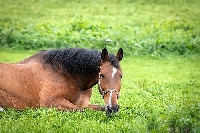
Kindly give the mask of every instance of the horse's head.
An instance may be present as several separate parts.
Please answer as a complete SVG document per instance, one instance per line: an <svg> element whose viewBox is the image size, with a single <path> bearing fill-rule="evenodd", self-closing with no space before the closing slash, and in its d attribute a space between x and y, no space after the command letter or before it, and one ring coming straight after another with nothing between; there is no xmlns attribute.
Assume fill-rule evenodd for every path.
<svg viewBox="0 0 200 133"><path fill-rule="evenodd" d="M124 49L120 48L116 56L109 54L108 53L106 48L105 47L102 51L101 56L100 70L99 77L98 86L99 84L99 90L104 99L105 105L105 109L107 114L110 114L115 113L119 111L119 107L118 102L119 94L121 86L122 71L119 64L119 61L121 61L123 57L123 50Z"/></svg>

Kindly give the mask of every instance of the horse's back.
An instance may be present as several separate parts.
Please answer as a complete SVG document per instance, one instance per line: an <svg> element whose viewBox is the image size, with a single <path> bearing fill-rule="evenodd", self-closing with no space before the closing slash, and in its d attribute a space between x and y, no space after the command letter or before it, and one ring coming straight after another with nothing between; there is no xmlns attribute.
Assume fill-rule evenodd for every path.
<svg viewBox="0 0 200 133"><path fill-rule="evenodd" d="M17 64L28 64L32 63L41 62L43 60L43 56L46 51L47 50L44 50L40 51L40 52L25 59L16 63Z"/></svg>
<svg viewBox="0 0 200 133"><path fill-rule="evenodd" d="M33 108L38 101L40 95L36 93L36 92L39 85L39 79L36 79L32 69L33 66L34 68L34 64L22 64L18 63L12 64L0 63L0 106L4 107L5 106L19 108L17 109L25 108L29 105L33 106Z"/></svg>

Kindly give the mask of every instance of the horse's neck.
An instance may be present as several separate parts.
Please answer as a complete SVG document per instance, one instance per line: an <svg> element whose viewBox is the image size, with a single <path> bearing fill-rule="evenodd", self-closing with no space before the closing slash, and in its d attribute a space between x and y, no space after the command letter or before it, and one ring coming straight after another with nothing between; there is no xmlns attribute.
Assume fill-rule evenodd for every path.
<svg viewBox="0 0 200 133"><path fill-rule="evenodd" d="M91 88L98 83L98 74L94 74L96 75L87 76L83 76L77 75L74 77L73 78L77 85L78 87L79 85L79 88L85 91L86 90Z"/></svg>

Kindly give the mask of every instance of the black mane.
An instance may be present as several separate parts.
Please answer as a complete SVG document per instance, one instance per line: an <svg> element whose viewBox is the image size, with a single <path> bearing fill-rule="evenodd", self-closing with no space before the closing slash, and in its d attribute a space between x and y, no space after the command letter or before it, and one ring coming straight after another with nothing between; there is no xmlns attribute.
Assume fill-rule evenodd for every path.
<svg viewBox="0 0 200 133"><path fill-rule="evenodd" d="M55 71L56 70L60 69L64 74L70 73L70 74L89 75L97 74L99 71L99 66L101 59L101 52L100 52L96 50L91 50L79 48L67 48L69 49L52 50L46 51L44 55L44 64L49 63ZM109 59L108 59L114 67L119 68L119 62L116 57L112 54L109 54Z"/></svg>

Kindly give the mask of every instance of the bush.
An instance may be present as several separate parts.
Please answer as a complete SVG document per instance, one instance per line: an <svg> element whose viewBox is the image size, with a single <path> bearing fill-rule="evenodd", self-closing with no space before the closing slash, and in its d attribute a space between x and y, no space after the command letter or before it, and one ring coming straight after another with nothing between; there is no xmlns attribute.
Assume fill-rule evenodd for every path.
<svg viewBox="0 0 200 133"><path fill-rule="evenodd" d="M48 2L41 0L33 1L29 3L25 2L8 0L6 6L1 6L0 11L1 15L0 22L0 44L4 47L16 49L26 49L24 50L35 49L64 48L69 47L80 47L97 49L101 49L106 46L113 51L122 47L127 55L133 54L138 55L150 54L159 56L171 52L179 54L200 53L199 16L199 1L192 1L184 0L179 2L170 0L166 2L163 0L159 1L155 0L147 1L142 0L138 1L134 1L126 0L122 2L117 0L109 1L84 2L80 1L54 1ZM114 41L107 43L104 41L108 38ZM5 2L1 1L0 5L4 5Z"/></svg>
<svg viewBox="0 0 200 133"><path fill-rule="evenodd" d="M113 51L116 51L116 48L123 47L126 54L135 54L139 55L144 54L157 54L161 55L166 52L175 52L179 54L195 53L199 53L200 49L198 32L186 22L177 20L175 21L166 21L158 23L152 23L150 26L148 25L141 27L123 27L118 31L109 26L104 23L94 23L89 21L83 20L77 20L67 25L63 24L57 25L49 23L44 23L33 25L33 24L26 26L20 26L11 28L7 28L1 29L0 33L1 43L6 47L11 47L14 49L23 49L27 50L34 49L59 48L74 47L80 47L97 49L101 49L105 46L109 47L109 49L113 49ZM106 42L107 37L113 40L113 42Z"/></svg>

